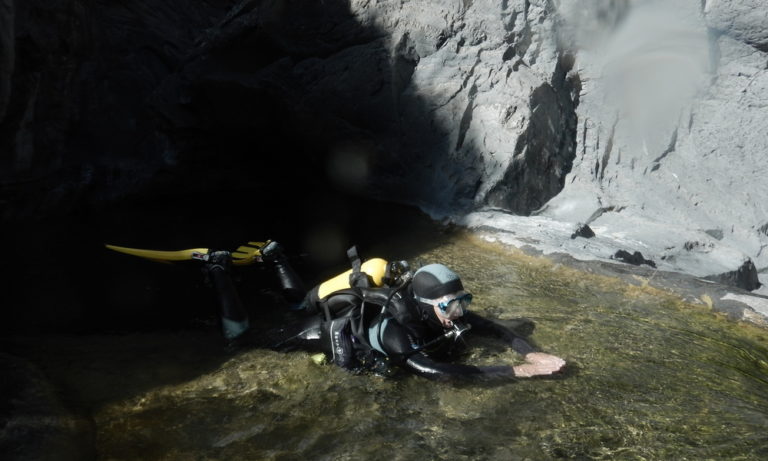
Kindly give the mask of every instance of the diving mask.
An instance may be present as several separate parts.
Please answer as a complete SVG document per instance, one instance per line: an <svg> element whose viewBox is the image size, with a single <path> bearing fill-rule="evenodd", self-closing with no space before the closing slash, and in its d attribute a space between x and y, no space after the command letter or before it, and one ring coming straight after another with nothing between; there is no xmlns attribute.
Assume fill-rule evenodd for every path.
<svg viewBox="0 0 768 461"><path fill-rule="evenodd" d="M465 294L449 300L439 302L437 305L442 316L449 319L455 319L463 316L466 312L473 298L472 294L466 292Z"/></svg>
<svg viewBox="0 0 768 461"><path fill-rule="evenodd" d="M438 309L441 317L451 320L454 320L464 315L467 311L473 297L471 293L465 293L457 297L437 302L434 300L422 298L417 296L416 299L426 304L436 306Z"/></svg>

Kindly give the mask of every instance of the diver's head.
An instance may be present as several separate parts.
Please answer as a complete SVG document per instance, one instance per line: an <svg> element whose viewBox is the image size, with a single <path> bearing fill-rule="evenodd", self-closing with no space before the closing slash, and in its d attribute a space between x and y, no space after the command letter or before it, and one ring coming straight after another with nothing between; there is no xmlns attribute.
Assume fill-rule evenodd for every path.
<svg viewBox="0 0 768 461"><path fill-rule="evenodd" d="M442 264L430 264L421 268L414 274L412 284L414 296L423 308L431 308L444 328L448 328L453 325L453 321L464 315L472 299L472 295L466 292L458 275Z"/></svg>

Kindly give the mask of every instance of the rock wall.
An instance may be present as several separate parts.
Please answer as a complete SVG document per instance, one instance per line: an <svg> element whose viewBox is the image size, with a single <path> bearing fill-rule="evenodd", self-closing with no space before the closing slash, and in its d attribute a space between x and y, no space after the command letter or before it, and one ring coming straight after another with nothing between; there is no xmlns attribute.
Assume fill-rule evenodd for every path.
<svg viewBox="0 0 768 461"><path fill-rule="evenodd" d="M4 69L0 73L0 123L3 121L5 114L11 90L11 78L15 63L14 10L14 6L12 0L3 0L0 4L0 69Z"/></svg>
<svg viewBox="0 0 768 461"><path fill-rule="evenodd" d="M608 259L618 251L639 252L662 268L707 276L736 270L750 259L758 271L768 266L768 211L765 206L766 96L766 13L759 1L629 0L614 2L562 0L386 1L360 0L318 2L255 0L185 4L145 0L127 5L73 0L16 2L0 2L0 110L6 112L0 132L4 217L38 215L114 201L140 191L261 188L269 191L292 183L305 192L328 186L356 194L414 204L435 216L475 225L503 227L498 216L535 216L551 232L531 231L525 238L543 248ZM596 236L590 240L570 238L576 228L588 224ZM530 226L514 221L520 235Z"/></svg>
<svg viewBox="0 0 768 461"><path fill-rule="evenodd" d="M3 17L19 24L14 33L4 35L3 59L15 63L1 74L8 113L0 142L9 155L3 157L3 183L13 185L4 194L14 207L7 217L82 207L84 202L116 200L158 180L158 171L178 177L205 170L215 185L224 175L238 185L254 181L251 171L266 160L268 168L305 181L319 170L340 188L418 205L438 215L487 201L527 215L559 191L574 156L579 77L570 72L574 57L557 46L555 9L551 2L397 2L330 1L319 4L248 0L183 8L147 0L127 6L100 4L87 7L75 0L54 3L30 2L4 9ZM291 152L284 156L265 155L256 163L254 145L267 152ZM337 168L340 163L356 168Z"/></svg>
<svg viewBox="0 0 768 461"><path fill-rule="evenodd" d="M146 101L162 80L177 67L201 32L226 13L233 2L197 2L192 9L184 2L164 2L149 0L120 4L74 0L40 1L4 0L0 5L0 115L0 153L0 198L4 219L37 218L58 213L69 213L92 202L107 201L137 191L161 169L173 164L173 154L156 122L147 111Z"/></svg>
<svg viewBox="0 0 768 461"><path fill-rule="evenodd" d="M230 18L208 32L206 42L173 78L167 80L154 104L177 137L180 156L201 155L212 127L259 129L276 113L288 126L301 128L293 133L313 148L294 147L293 155L315 170L326 171L329 180L340 188L382 198L415 204L436 215L472 208L487 201L527 215L559 191L576 151L576 115L580 82L572 70L573 55L557 46L555 10L551 2L406 2L326 2L309 8L299 2L245 2L231 11ZM201 110L206 98L216 100L223 108L214 112ZM265 59L251 63L254 52L246 43L256 42ZM278 101L268 114L261 107L266 100ZM234 107L249 96L247 114ZM234 138L242 143L241 129L235 128ZM244 152L235 156L240 162L249 157Z"/></svg>
<svg viewBox="0 0 768 461"><path fill-rule="evenodd" d="M768 192L765 180L768 124L762 115L766 104L766 74L765 32L768 21L765 9L754 2L632 1L619 28L599 30L600 43L583 43L576 64L585 84L578 112L579 154L563 191L543 209L540 215L567 222L588 222L598 234L609 238L635 240L634 247L669 269L702 275L733 271L750 259L760 268L768 266L768 255L763 250L768 244L763 228L768 220L768 209L761 198Z"/></svg>
<svg viewBox="0 0 768 461"><path fill-rule="evenodd" d="M706 277L735 271L751 260L758 271L768 268L767 211L760 197L766 196L764 156L768 142L766 122L760 117L766 102L765 8L752 2L720 2L635 0L620 2L581 1L469 2L458 4L411 2L403 6L390 3L352 2L352 10L390 36L389 48L396 78L391 85L394 123L379 140L396 178L384 190L399 190L399 200L411 201L438 217L453 216L457 222L499 227L501 221L488 209L516 215L537 215L553 229L564 226L564 233L543 232L534 225L525 240L546 251L563 251L590 258L612 259L617 251L640 252L660 268ZM595 240L569 242L575 228L588 223L596 233Z"/></svg>
<svg viewBox="0 0 768 461"><path fill-rule="evenodd" d="M399 144L388 143L387 149L401 166L396 178L407 178L407 190L399 199L413 202L437 216L487 203L527 215L558 192L575 154L575 107L578 103L578 76L569 73L574 60L569 51L557 46L556 26L558 22L552 1L469 1L464 2L409 2L393 11L375 12L369 2L357 2L391 38L391 52L398 63L409 63L407 80L402 79L392 89L397 111L391 116L399 123L393 137ZM384 2L390 11L395 5Z"/></svg>

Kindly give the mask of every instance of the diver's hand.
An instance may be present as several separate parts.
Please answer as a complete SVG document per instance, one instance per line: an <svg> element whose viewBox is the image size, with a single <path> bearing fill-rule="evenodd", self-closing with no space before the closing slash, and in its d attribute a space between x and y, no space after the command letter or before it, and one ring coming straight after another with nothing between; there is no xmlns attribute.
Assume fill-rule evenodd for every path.
<svg viewBox="0 0 768 461"><path fill-rule="evenodd" d="M562 359L553 355L541 352L533 352L525 355L524 358L526 363L519 365L513 367L515 376L518 377L528 377L550 375L561 371L565 366L566 362Z"/></svg>

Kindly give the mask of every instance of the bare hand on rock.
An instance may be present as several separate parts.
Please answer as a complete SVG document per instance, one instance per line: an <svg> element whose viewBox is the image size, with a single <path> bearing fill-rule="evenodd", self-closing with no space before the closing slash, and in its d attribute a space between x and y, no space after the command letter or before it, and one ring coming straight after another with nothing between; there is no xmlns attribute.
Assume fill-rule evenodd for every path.
<svg viewBox="0 0 768 461"><path fill-rule="evenodd" d="M553 355L541 352L534 352L526 354L524 358L526 363L514 367L515 376L520 377L529 377L550 375L559 372L565 367L566 363L563 359Z"/></svg>

